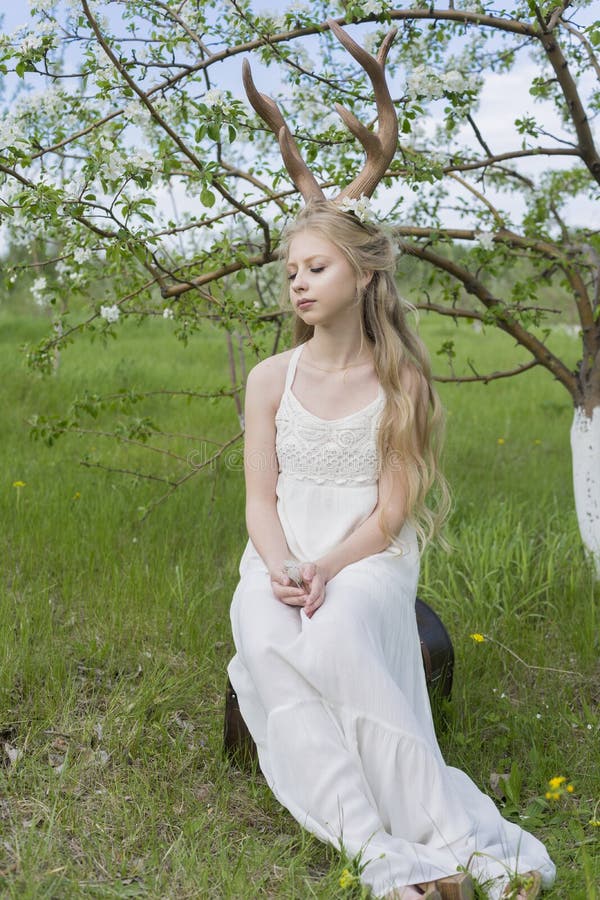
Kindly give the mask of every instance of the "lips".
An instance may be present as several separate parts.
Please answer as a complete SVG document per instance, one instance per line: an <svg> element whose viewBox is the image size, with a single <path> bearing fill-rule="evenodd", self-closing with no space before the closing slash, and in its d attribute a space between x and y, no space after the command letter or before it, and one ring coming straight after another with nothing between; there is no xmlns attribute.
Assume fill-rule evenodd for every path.
<svg viewBox="0 0 600 900"><path fill-rule="evenodd" d="M296 306L299 310L308 308L309 307L314 304L315 301L309 300L302 300L297 303Z"/></svg>

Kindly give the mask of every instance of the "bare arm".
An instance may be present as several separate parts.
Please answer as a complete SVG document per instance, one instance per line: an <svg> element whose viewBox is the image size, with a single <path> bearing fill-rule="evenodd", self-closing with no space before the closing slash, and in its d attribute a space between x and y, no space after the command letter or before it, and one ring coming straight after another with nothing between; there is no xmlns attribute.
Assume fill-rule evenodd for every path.
<svg viewBox="0 0 600 900"><path fill-rule="evenodd" d="M303 590L291 585L290 579L282 575L284 561L291 555L276 509L276 486L278 475L278 466L275 447L275 415L281 392L280 386L281 374L277 362L271 358L259 363L249 374L246 387L244 463L246 490L246 523L250 539L269 570L274 592L277 598L292 605L303 605L306 594Z"/></svg>

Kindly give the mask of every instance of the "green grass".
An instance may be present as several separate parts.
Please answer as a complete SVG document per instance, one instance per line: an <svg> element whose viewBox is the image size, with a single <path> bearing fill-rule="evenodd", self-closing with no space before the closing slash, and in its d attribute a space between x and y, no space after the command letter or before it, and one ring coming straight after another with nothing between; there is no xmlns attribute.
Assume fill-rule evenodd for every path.
<svg viewBox="0 0 600 900"><path fill-rule="evenodd" d="M226 385L228 377L223 337L211 331L182 349L163 320L141 328L128 326L114 345L79 343L64 353L57 374L45 380L25 369L16 347L40 335L41 322L5 314L0 320L0 444L4 466L0 483L1 547L0 741L20 758L0 769L0 892L7 897L335 898L359 895L337 885L344 864L334 851L304 833L273 799L261 777L231 769L221 756L225 670L233 650L227 615L244 540L242 476L236 454L196 476L142 521L140 513L163 489L155 482L80 466L82 456L108 466L149 470L152 453L95 435L66 435L51 448L30 440L27 419L35 413L61 413L72 397L86 390L107 394L122 386L153 390ZM534 370L516 380L441 388L449 412L447 470L456 501L449 532L456 549L449 555L435 548L425 554L420 594L440 612L453 638L457 659L454 693L440 738L447 761L465 769L488 791L491 772L512 773L503 809L509 817L529 816L528 823L547 844L559 867L558 882L548 899L593 900L600 877L599 829L587 823L599 818L598 597L580 547L571 494L568 434L571 414L568 396L545 373ZM219 441L239 427L232 399L184 403L162 395L135 406L132 415L149 415L165 429ZM462 329L454 336L462 353L486 371L501 367L507 354L507 338ZM575 793L551 804L543 799L549 777L560 774L573 781ZM423 332L434 353L450 329L435 319L423 321ZM85 420L85 428L101 430L129 415L119 410ZM182 470L182 463L156 454L156 470L167 477ZM575 358L576 342L558 335L553 339L565 355ZM195 442L166 438L164 444L186 455ZM483 644L469 638L473 631L487 635ZM508 346L511 364L523 358Z"/></svg>

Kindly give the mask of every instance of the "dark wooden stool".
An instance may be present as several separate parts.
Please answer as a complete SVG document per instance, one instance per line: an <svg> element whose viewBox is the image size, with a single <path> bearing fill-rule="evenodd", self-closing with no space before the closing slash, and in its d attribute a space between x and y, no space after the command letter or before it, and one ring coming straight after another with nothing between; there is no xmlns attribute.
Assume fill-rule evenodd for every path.
<svg viewBox="0 0 600 900"><path fill-rule="evenodd" d="M453 647L447 631L438 615L424 601L416 597L416 618L427 685L432 701L442 698L450 699L453 677L454 655ZM236 693L228 678L226 692L224 728L224 748L226 756L238 765L247 765L256 759L256 747L243 719L239 707Z"/></svg>

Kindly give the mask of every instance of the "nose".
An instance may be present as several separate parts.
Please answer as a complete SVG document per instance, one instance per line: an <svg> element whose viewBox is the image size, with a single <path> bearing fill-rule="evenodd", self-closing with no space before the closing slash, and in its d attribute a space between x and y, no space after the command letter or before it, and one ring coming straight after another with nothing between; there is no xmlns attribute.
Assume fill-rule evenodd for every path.
<svg viewBox="0 0 600 900"><path fill-rule="evenodd" d="M292 289L297 292L301 292L306 290L307 285L305 276L298 270L293 280L292 285Z"/></svg>

